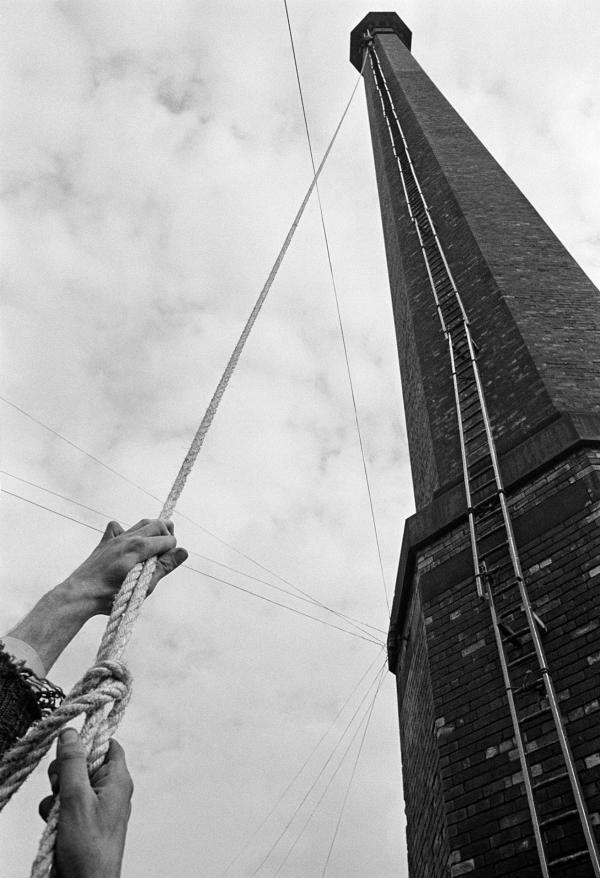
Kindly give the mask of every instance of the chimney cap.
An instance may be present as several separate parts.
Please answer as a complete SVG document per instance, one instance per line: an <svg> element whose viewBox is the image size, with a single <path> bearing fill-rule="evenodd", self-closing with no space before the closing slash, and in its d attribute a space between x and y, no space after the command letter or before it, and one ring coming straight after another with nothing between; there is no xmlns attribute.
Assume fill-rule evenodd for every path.
<svg viewBox="0 0 600 878"><path fill-rule="evenodd" d="M363 56L363 51L365 44L365 33L367 29L373 34L378 33L396 33L407 48L410 50L411 46L412 32L395 12L369 12L351 32L350 45L350 61L360 72L362 68Z"/></svg>

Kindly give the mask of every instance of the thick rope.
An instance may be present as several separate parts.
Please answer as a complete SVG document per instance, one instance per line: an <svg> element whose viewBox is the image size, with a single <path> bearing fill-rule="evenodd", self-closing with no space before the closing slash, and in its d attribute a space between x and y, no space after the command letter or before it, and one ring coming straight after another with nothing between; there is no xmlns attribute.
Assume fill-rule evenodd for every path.
<svg viewBox="0 0 600 878"><path fill-rule="evenodd" d="M4 756L0 763L0 811L47 752L63 727L82 714L86 717L82 731L82 740L87 753L88 770L91 775L104 761L110 739L119 725L131 693L131 675L121 660L147 593L158 559L154 557L130 570L117 595L93 666L88 670L59 707L32 727ZM273 266L239 338L178 473L160 514L162 521L170 518L196 460L243 349L271 287L348 111L360 80L359 76L325 153L288 232ZM58 796L48 819L31 872L31 878L46 878L51 868L60 807Z"/></svg>

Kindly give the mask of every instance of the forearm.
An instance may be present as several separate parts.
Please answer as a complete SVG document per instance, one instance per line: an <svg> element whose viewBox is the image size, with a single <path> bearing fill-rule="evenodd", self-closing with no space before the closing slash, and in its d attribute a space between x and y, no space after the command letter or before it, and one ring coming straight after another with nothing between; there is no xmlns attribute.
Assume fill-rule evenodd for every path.
<svg viewBox="0 0 600 878"><path fill-rule="evenodd" d="M37 653L45 669L46 674L66 647L75 636L89 617L90 613L74 593L71 584L66 580L44 595L27 615L10 630L6 632L7 636L18 638L31 646Z"/></svg>

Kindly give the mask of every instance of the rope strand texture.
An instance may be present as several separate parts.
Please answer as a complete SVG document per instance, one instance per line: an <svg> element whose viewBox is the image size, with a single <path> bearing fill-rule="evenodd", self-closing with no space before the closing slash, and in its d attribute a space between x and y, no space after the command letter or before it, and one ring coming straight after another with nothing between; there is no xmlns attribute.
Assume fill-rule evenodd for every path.
<svg viewBox="0 0 600 878"><path fill-rule="evenodd" d="M155 557L135 566L129 573L116 597L94 664L74 687L60 707L38 723L6 753L0 763L0 811L47 752L60 731L66 724L82 714L86 716L81 736L87 753L88 768L90 775L103 763L110 739L118 727L131 694L131 676L121 660L148 590L157 561ZM264 285L237 342L166 500L160 515L161 520L170 518L196 460L242 352L291 242L304 211L350 107L360 80L359 76L336 128ZM47 878L52 865L60 805L57 797L40 842L37 855L32 867L31 878Z"/></svg>

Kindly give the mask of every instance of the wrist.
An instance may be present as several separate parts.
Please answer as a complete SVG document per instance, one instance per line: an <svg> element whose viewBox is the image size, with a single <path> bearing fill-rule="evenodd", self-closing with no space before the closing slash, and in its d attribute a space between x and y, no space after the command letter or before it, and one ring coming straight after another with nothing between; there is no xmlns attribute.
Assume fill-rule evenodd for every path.
<svg viewBox="0 0 600 878"><path fill-rule="evenodd" d="M47 673L63 650L78 632L90 615L89 609L82 600L78 600L73 586L67 580L43 595L30 612L6 634L23 641L36 651Z"/></svg>
<svg viewBox="0 0 600 878"><path fill-rule="evenodd" d="M93 616L99 614L101 611L96 602L90 594L90 589L86 587L86 583L75 574L71 574L67 579L57 585L47 596L51 602L55 604L57 612L67 621L70 626L78 626L77 631Z"/></svg>

